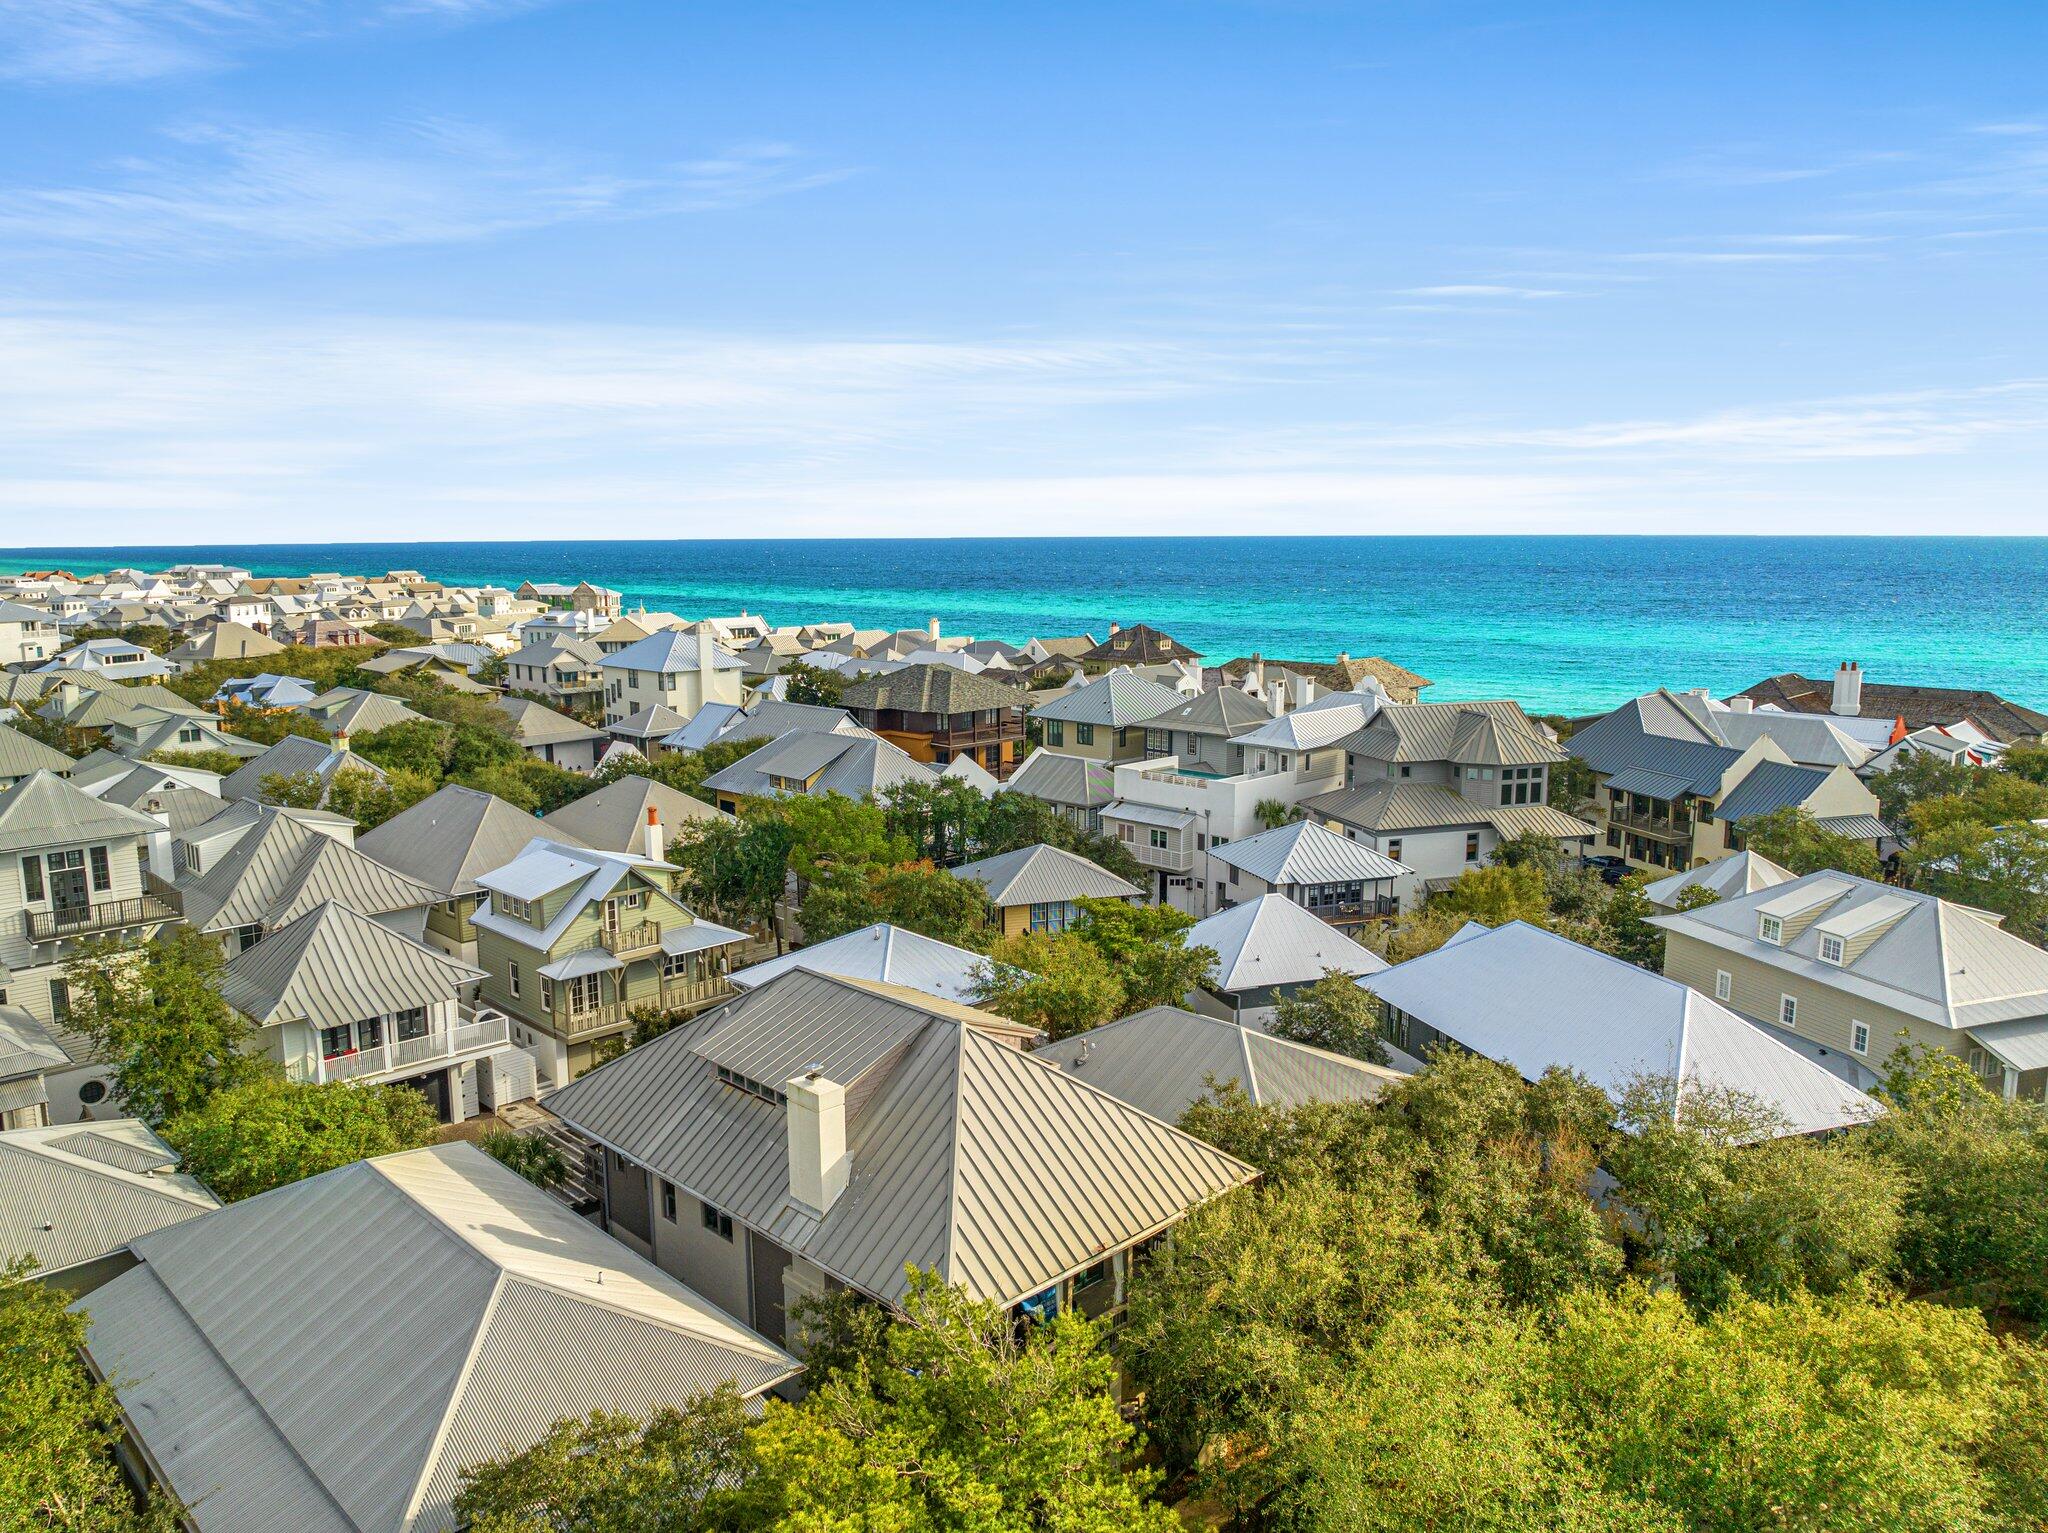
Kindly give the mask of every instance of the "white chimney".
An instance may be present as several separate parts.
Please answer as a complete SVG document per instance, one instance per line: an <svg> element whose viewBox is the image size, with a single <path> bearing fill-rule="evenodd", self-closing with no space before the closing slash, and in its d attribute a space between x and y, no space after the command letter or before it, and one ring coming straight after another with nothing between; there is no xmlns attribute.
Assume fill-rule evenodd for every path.
<svg viewBox="0 0 2048 1533"><path fill-rule="evenodd" d="M1108 626L1108 633L1113 636L1120 631L1120 626L1116 621L1111 621Z"/></svg>
<svg viewBox="0 0 2048 1533"><path fill-rule="evenodd" d="M928 619L927 630L929 638L935 642L941 638L941 623L939 618L935 616Z"/></svg>
<svg viewBox="0 0 2048 1533"><path fill-rule="evenodd" d="M658 810L655 806L650 804L646 811L646 821L644 829L644 855L650 860L661 861L665 850Z"/></svg>
<svg viewBox="0 0 2048 1533"><path fill-rule="evenodd" d="M699 687L699 706L712 700L712 681L715 664L715 649L708 618L697 625L696 636L696 653Z"/></svg>
<svg viewBox="0 0 2048 1533"><path fill-rule="evenodd" d="M1831 712L1841 716L1855 716L1860 715L1862 678L1859 664L1853 660L1842 664L1838 669L1832 693Z"/></svg>
<svg viewBox="0 0 2048 1533"><path fill-rule="evenodd" d="M350 734L345 730L335 732L331 741L332 749L338 754L346 754L350 752Z"/></svg>
<svg viewBox="0 0 2048 1533"><path fill-rule="evenodd" d="M1752 713L1754 706L1754 700L1747 696L1739 695L1729 699L1727 705L1729 712L1744 714Z"/></svg>
<svg viewBox="0 0 2048 1533"><path fill-rule="evenodd" d="M829 1211L845 1188L850 1174L850 1161L845 1148L845 1088L813 1070L785 1082L789 1190L792 1200L821 1215Z"/></svg>

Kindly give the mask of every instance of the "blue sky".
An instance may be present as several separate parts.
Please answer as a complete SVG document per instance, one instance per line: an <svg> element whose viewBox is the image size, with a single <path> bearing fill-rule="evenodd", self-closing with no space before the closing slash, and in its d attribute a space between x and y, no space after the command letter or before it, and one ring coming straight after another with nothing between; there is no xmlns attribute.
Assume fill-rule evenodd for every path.
<svg viewBox="0 0 2048 1533"><path fill-rule="evenodd" d="M2048 5L1721 5L1175 0L1154 4L727 4L601 0L0 0L0 543L1023 532L2048 532Z"/></svg>

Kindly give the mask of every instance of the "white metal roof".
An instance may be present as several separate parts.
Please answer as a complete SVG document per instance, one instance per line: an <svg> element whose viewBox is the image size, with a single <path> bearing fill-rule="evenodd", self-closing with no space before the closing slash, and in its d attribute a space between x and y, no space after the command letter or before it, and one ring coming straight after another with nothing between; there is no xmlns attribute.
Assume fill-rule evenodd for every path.
<svg viewBox="0 0 2048 1533"><path fill-rule="evenodd" d="M1083 898L1131 898L1142 892L1137 887L1077 854L1042 843L962 864L952 869L953 877L983 884L991 902L999 907L1072 901Z"/></svg>
<svg viewBox="0 0 2048 1533"><path fill-rule="evenodd" d="M1385 960L1283 895L1269 894L1228 908L1195 924L1185 935L1185 947L1207 946L1218 953L1214 984L1221 991L1238 992L1273 986L1312 983L1332 970L1354 975L1371 975L1387 967Z"/></svg>
<svg viewBox="0 0 2048 1533"><path fill-rule="evenodd" d="M1361 843L1339 835L1318 822L1303 820L1290 823L1215 847L1214 859L1250 874L1272 885L1303 885L1394 880L1411 869Z"/></svg>
<svg viewBox="0 0 2048 1533"><path fill-rule="evenodd" d="M1553 1066L1573 1069L1613 1094L1637 1077L1667 1076L1684 1083L1731 1087L1760 1097L1783 1115L1793 1133L1815 1132L1865 1121L1878 1105L1828 1070L1686 985L1517 920L1491 930L1471 922L1445 947L1359 981L1364 988L1476 1053L1507 1064L1532 1081Z"/></svg>
<svg viewBox="0 0 2048 1533"><path fill-rule="evenodd" d="M740 970L729 977L735 988L753 989L792 969L895 984L953 1002L971 1003L975 994L974 971L983 960L980 954L884 923L878 923Z"/></svg>

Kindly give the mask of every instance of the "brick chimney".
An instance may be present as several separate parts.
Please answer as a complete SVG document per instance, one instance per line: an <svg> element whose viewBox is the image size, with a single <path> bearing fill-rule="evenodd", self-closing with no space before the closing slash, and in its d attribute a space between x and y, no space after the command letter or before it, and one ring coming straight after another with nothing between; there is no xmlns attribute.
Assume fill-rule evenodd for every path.
<svg viewBox="0 0 2048 1533"><path fill-rule="evenodd" d="M793 1201L821 1215L829 1211L848 1183L851 1162L845 1148L845 1088L814 1069L785 1082L789 1193Z"/></svg>

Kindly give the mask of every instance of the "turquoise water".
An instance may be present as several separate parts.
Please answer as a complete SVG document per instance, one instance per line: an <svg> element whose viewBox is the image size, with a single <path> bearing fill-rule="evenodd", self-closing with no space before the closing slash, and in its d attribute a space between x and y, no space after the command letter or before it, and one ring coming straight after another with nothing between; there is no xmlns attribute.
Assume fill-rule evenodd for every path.
<svg viewBox="0 0 2048 1533"><path fill-rule="evenodd" d="M457 583L589 579L684 616L749 609L779 623L838 617L874 627L919 626L936 614L949 631L1016 641L1145 620L1214 657L1251 652L1296 659L1379 653L1435 680L1430 698L1511 696L1540 711L1590 712L1654 685L1705 685L1725 694L1781 670L1823 675L1853 657L1875 681L1987 687L2019 702L2048 705L2048 539L1478 537L1169 539L1165 538L475 543L0 549L0 571L57 565L77 571L198 560L241 564L262 575L411 568Z"/></svg>

